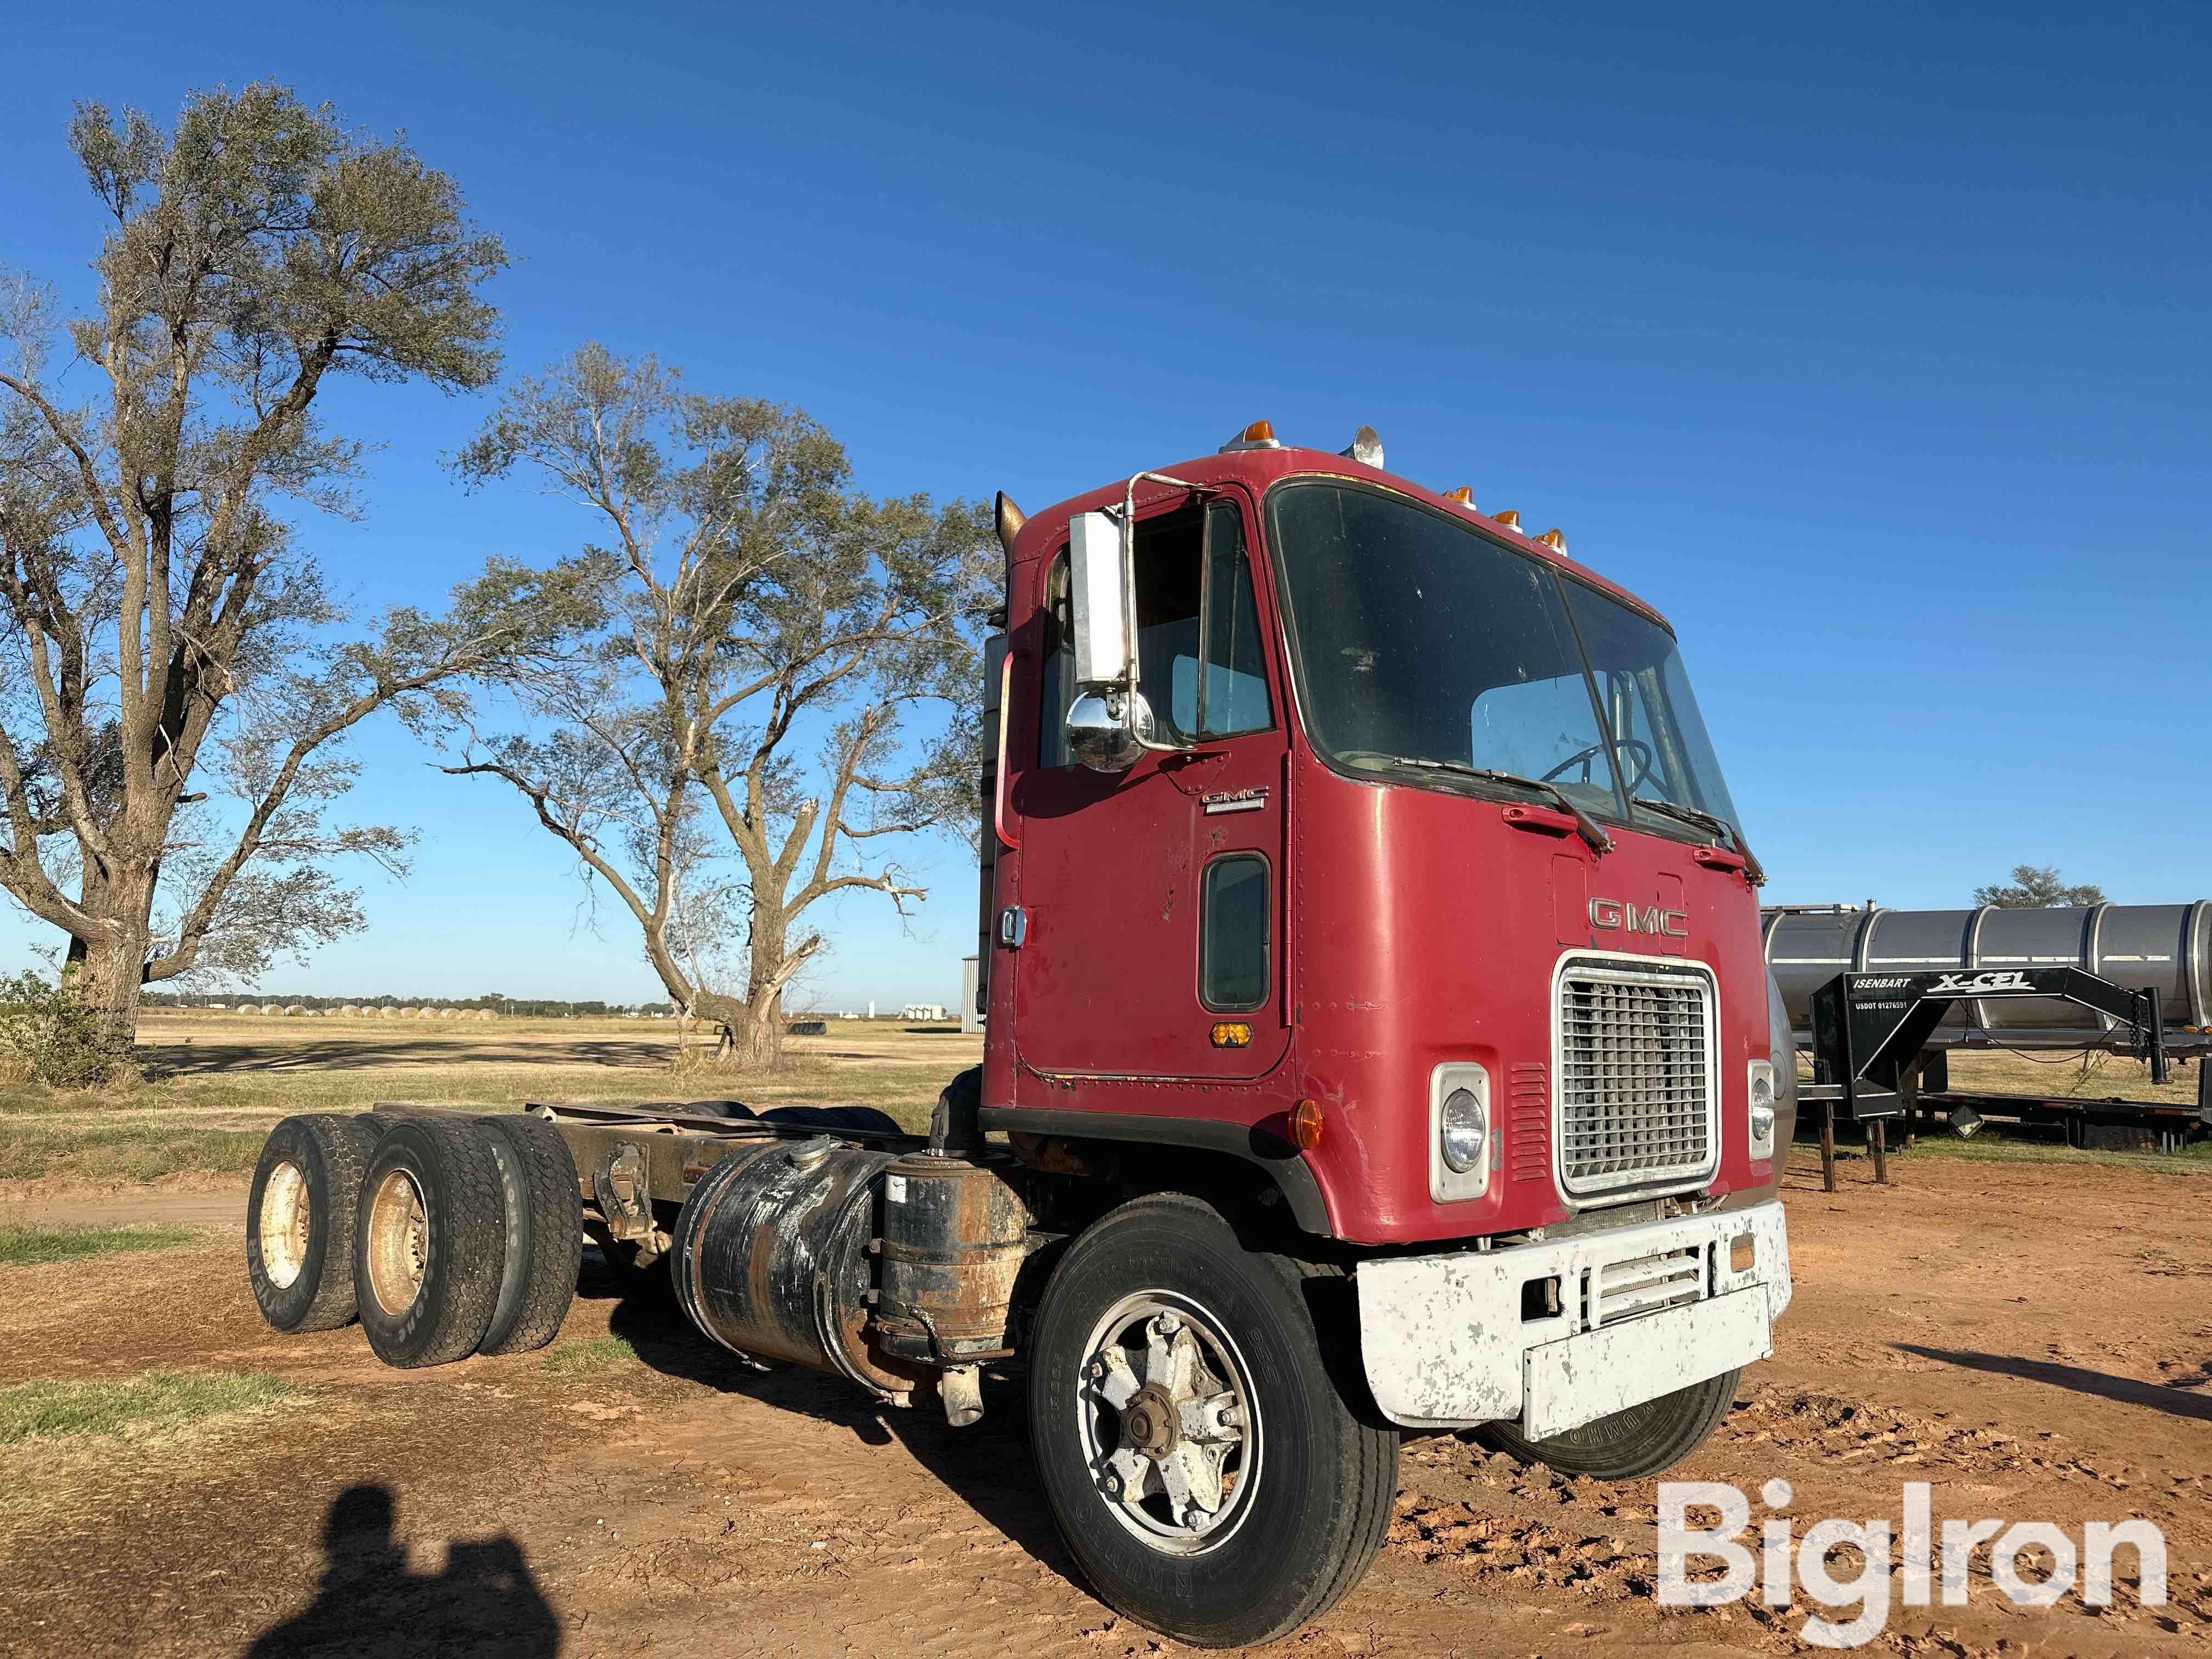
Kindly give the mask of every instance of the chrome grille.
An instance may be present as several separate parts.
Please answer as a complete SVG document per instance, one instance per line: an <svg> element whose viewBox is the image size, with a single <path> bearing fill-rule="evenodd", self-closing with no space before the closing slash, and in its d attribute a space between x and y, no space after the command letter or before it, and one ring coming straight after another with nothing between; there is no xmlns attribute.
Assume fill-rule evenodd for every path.
<svg viewBox="0 0 2212 1659"><path fill-rule="evenodd" d="M1710 981L1702 973L1575 962L1561 975L1557 1015L1559 1042L1560 1170L1566 1191L1575 1194L1700 1177L1715 1166L1712 996Z"/></svg>

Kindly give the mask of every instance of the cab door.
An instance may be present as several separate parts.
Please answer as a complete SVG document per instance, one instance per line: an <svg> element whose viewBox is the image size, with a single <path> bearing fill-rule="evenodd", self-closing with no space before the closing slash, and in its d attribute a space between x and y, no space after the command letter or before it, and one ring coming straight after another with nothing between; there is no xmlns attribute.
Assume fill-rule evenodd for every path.
<svg viewBox="0 0 2212 1659"><path fill-rule="evenodd" d="M1138 608L1139 681L1167 751L1148 750L1122 775L1096 774L1068 759L1060 733L1073 687L1063 562L1048 568L1039 665L1036 748L1012 793L1022 841L1018 896L1025 937L1012 955L1017 1050L1026 1068L1060 1079L1232 1079L1261 1075L1279 1060L1289 1042L1285 1008L1284 781L1287 745L1275 663L1255 585L1243 498L1218 495L1139 520L1133 551Z"/></svg>

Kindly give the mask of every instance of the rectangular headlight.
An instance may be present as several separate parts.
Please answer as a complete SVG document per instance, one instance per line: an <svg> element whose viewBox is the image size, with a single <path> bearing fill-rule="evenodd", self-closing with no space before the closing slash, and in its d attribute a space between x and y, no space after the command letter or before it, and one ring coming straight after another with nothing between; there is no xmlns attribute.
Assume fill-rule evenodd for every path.
<svg viewBox="0 0 2212 1659"><path fill-rule="evenodd" d="M1750 1156L1754 1159L1770 1159L1775 1152L1777 1121L1774 1064L1770 1060L1753 1060L1748 1063L1747 1091Z"/></svg>
<svg viewBox="0 0 2212 1659"><path fill-rule="evenodd" d="M1480 1197L1487 1189L1491 1171L1499 1161L1499 1150L1492 1118L1490 1080L1486 1067L1474 1062L1453 1062L1436 1066L1431 1073L1429 1108L1430 1194L1438 1203Z"/></svg>

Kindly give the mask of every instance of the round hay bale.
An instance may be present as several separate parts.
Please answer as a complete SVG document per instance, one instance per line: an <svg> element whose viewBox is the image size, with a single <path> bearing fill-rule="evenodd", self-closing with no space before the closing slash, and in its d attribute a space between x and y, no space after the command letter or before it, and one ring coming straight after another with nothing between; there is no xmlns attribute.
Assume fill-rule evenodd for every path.
<svg viewBox="0 0 2212 1659"><path fill-rule="evenodd" d="M412 1018L419 1017L421 1012L418 1008L412 1006L403 1006L397 1011L398 1017L404 1018Z"/></svg>
<svg viewBox="0 0 2212 1659"><path fill-rule="evenodd" d="M437 1017L441 1019L451 1019L456 1018L456 1011L450 1008L437 1010Z"/></svg>
<svg viewBox="0 0 2212 1659"><path fill-rule="evenodd" d="M359 1018L363 1012L362 1008L356 1005L343 1005L338 1012L341 1015L349 1018Z"/></svg>
<svg viewBox="0 0 2212 1659"><path fill-rule="evenodd" d="M271 1003L261 1006L259 1012L263 1016L281 1016L284 1011L281 1005Z"/></svg>
<svg viewBox="0 0 2212 1659"><path fill-rule="evenodd" d="M498 1017L497 1012L490 1009L485 1009L478 1012L477 1018L482 1021L495 1021Z"/></svg>
<svg viewBox="0 0 2212 1659"><path fill-rule="evenodd" d="M302 1017L307 1012L301 1005L290 1005L281 1011L285 1017Z"/></svg>

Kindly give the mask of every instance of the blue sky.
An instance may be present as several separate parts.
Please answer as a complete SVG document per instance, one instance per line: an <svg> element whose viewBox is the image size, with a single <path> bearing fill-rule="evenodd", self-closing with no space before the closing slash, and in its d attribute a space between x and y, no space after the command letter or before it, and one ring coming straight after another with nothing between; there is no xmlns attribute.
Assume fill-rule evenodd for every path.
<svg viewBox="0 0 2212 1659"><path fill-rule="evenodd" d="M532 369L587 336L681 363L698 386L796 401L845 440L866 488L1049 502L1114 477L1203 452L1262 415L1289 439L1339 447L1362 421L1381 429L1395 470L1565 529L1577 556L1651 599L1674 619L1739 805L1780 899L1943 905L2030 860L2141 902L2212 894L2208 447L2211 11L2197 6L1986 6L1088 9L443 7L199 6L40 12L9 22L10 99L0 106L0 258L81 295L99 222L63 141L73 99L138 104L167 119L187 88L271 76L376 130L403 128L519 257L499 283L511 368ZM444 779L401 732L368 733L355 815L422 827L411 878L362 875L372 929L267 981L310 992L647 997L657 988L616 916L589 931L566 859L490 781ZM489 401L351 386L330 412L379 441L366 522L313 529L331 573L364 606L431 599L492 552L546 556L581 532L566 514L514 490L465 496L438 470ZM975 915L972 866L951 842L912 855L933 896L908 928L864 896L832 913L837 951L813 987L826 1005L954 1000ZM0 960L24 956L33 930L0 915Z"/></svg>

